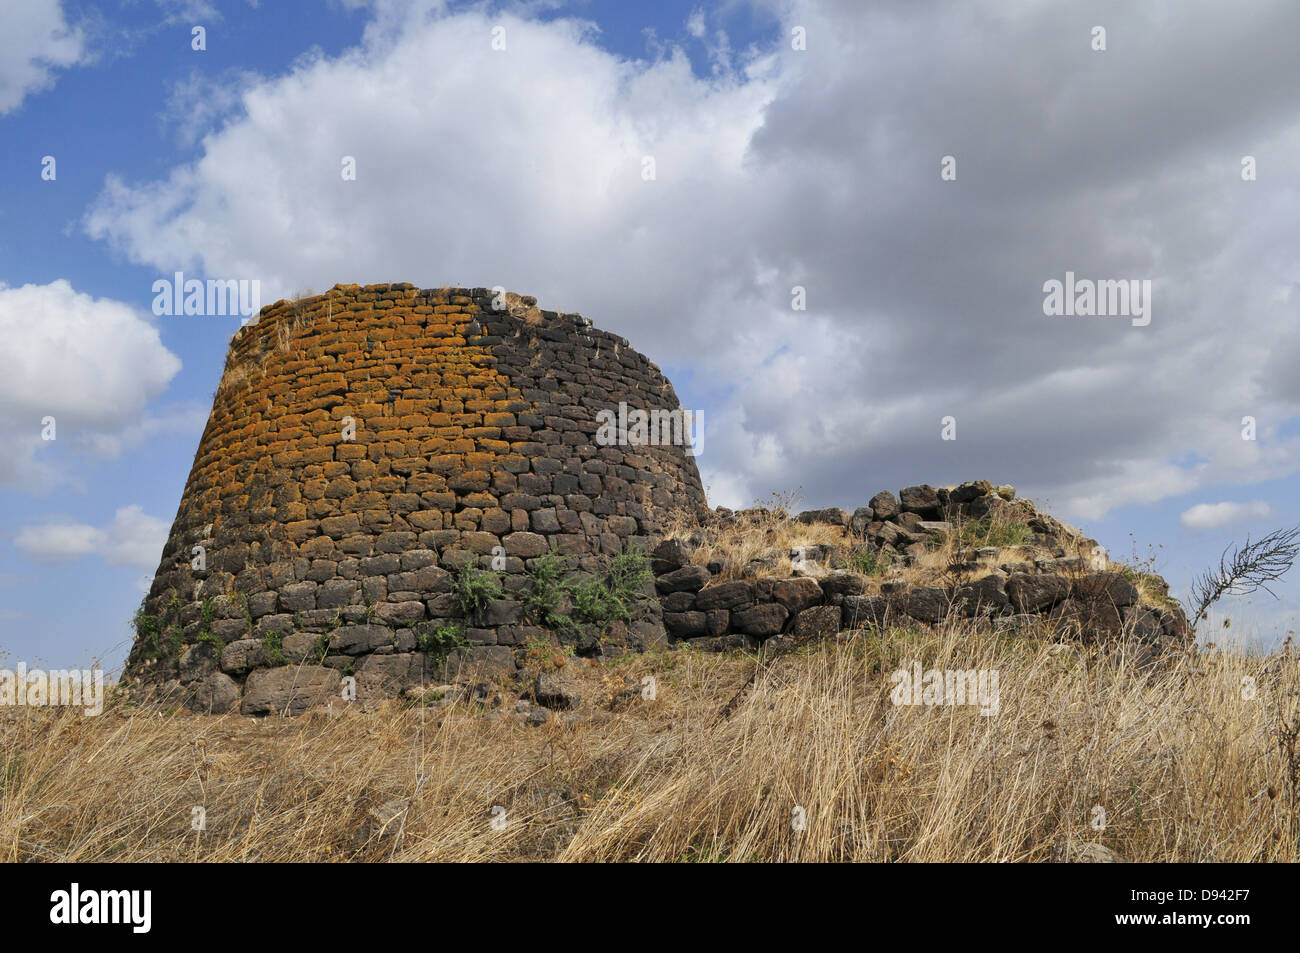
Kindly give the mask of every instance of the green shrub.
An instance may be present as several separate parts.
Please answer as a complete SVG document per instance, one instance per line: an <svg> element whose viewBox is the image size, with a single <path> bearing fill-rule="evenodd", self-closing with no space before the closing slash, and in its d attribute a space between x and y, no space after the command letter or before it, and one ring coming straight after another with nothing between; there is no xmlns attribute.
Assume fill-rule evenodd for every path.
<svg viewBox="0 0 1300 953"><path fill-rule="evenodd" d="M145 603L143 599L133 617L132 624L137 638L144 647L143 651L146 657L156 659L162 656L161 636L162 632L162 623L158 616L150 614L145 611Z"/></svg>
<svg viewBox="0 0 1300 953"><path fill-rule="evenodd" d="M587 579L571 587L570 592L574 607L575 620L596 624L604 627L615 621L631 621L632 608L643 595L644 586L653 578L646 555L639 551L627 551L611 558L603 576Z"/></svg>
<svg viewBox="0 0 1300 953"><path fill-rule="evenodd" d="M183 644L182 637L182 630L178 624L173 623L164 631L168 638L168 644L171 650L172 655L176 657L180 656Z"/></svg>
<svg viewBox="0 0 1300 953"><path fill-rule="evenodd" d="M609 564L609 576L611 592L622 601L628 602L640 595L647 584L653 580L653 575L648 558L644 552L637 550L629 550L614 556Z"/></svg>
<svg viewBox="0 0 1300 953"><path fill-rule="evenodd" d="M883 574L885 570L891 566L893 561L890 555L881 553L878 549L871 548L855 549L849 556L849 569L854 572L870 576Z"/></svg>
<svg viewBox="0 0 1300 953"><path fill-rule="evenodd" d="M534 624L555 628L565 628L573 624L570 615L558 611L561 601L569 595L570 587L563 581L568 569L568 560L561 554L549 553L534 560L526 572L529 578L529 584L523 598L525 616Z"/></svg>
<svg viewBox="0 0 1300 953"><path fill-rule="evenodd" d="M469 644L459 625L446 623L432 627L426 622L416 626L415 631L417 648L435 662L442 662L453 649L467 646Z"/></svg>
<svg viewBox="0 0 1300 953"><path fill-rule="evenodd" d="M212 645L219 659L221 654L225 644L222 640L210 631L205 629L200 631L197 637L196 644L208 644Z"/></svg>
<svg viewBox="0 0 1300 953"><path fill-rule="evenodd" d="M483 612L491 602L503 597L505 593L499 572L480 570L467 563L459 573L453 585L452 598L454 607L457 613L473 621L481 619Z"/></svg>
<svg viewBox="0 0 1300 953"><path fill-rule="evenodd" d="M266 633L261 642L263 661L270 666L279 666L287 664L287 659L283 652L283 634L278 630L271 630Z"/></svg>
<svg viewBox="0 0 1300 953"><path fill-rule="evenodd" d="M958 529L958 540L964 544L976 547L984 547L988 546L1003 547L1015 546L1028 544L1033 538L1033 531L1025 523L995 523L987 517L964 522Z"/></svg>
<svg viewBox="0 0 1300 953"><path fill-rule="evenodd" d="M590 623L605 627L615 621L631 621L634 603L642 597L645 586L653 579L648 558L641 551L626 551L608 560L602 573L575 580L565 578L569 570L568 560L562 555L550 553L536 559L528 569L529 585L523 597L526 615L532 623L565 630L579 623ZM571 615L560 612L559 606L566 597L572 605Z"/></svg>
<svg viewBox="0 0 1300 953"><path fill-rule="evenodd" d="M605 626L614 621L630 621L630 614L624 601L615 593L605 578L589 578L575 585L570 589L574 607L574 616L577 620Z"/></svg>

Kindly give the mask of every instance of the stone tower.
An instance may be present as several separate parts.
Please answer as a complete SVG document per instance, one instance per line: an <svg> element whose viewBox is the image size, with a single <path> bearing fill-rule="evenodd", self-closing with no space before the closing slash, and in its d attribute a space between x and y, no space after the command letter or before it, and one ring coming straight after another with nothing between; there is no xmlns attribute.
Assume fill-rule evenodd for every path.
<svg viewBox="0 0 1300 953"><path fill-rule="evenodd" d="M425 289L398 285L339 285L320 296L272 304L232 338L224 373L154 581L137 622L138 636L127 664L126 677L194 686L218 670L238 685L249 673L295 661L357 672L371 655L385 658L384 673L423 664L415 645L420 629L452 619L452 577L468 563L504 571L508 590L530 562L551 551L566 555L572 568L594 569L603 557L652 544L675 507L698 512L706 503L689 439L691 417L683 417L673 388L656 366L615 335L597 330L582 316L539 310L534 299L479 289ZM471 629L463 654L506 667L530 634L517 612L506 606ZM613 442L599 422L618 416L620 409L659 415L661 433L621 431ZM655 638L654 624L635 637Z"/></svg>

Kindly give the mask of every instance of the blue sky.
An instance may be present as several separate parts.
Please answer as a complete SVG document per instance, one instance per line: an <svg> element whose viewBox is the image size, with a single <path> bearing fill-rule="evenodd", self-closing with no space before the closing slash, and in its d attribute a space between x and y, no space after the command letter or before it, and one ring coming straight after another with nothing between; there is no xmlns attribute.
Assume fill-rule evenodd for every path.
<svg viewBox="0 0 1300 953"><path fill-rule="evenodd" d="M623 334L669 373L685 406L704 410L709 439L700 462L712 504L738 505L799 487L807 505L860 506L879 489L983 477L1009 483L1097 538L1118 558L1161 544L1157 564L1179 591L1230 541L1297 520L1300 433L1294 221L1300 197L1296 60L1275 44L1297 24L1287 5L1259 2L1249 25L1197 3L1174 23L1108 3L1084 17L1062 4L1001 6L764 0L725 2L448 4L424 0L74 2L11 0L0 20L0 323L16 350L0 398L11 453L0 467L0 644L12 657L59 664L123 658L132 614L174 515L237 318L154 317L152 282L172 274L261 279L264 300L345 281L504 286ZM1070 269L1099 277L1155 279L1153 324L1043 316L1041 283ZM1234 603L1234 634L1253 627L1266 645L1286 635L1300 598L1294 579L1269 598ZM355 154L362 174L350 193L331 183L340 154ZM656 155L658 182L627 174L647 152ZM1087 48L1092 22L1108 24L1109 50ZM1240 156L1258 155L1260 180L1241 182ZM957 182L939 182L939 157L958 156ZM494 55L485 34L504 23L508 49ZM792 285L808 287L808 311L790 311ZM941 416L958 417L958 440L939 440ZM1240 439L1242 416L1257 417L1257 440ZM57 439L39 439L45 415L56 416ZM206 28L206 51L191 50L192 26ZM56 158L57 179L41 179L43 156ZM791 49L793 28L807 29L807 50Z"/></svg>

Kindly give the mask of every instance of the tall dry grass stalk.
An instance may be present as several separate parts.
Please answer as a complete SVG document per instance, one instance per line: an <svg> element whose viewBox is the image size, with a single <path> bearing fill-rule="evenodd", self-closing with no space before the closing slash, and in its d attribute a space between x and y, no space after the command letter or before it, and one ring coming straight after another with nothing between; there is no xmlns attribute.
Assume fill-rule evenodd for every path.
<svg viewBox="0 0 1300 953"><path fill-rule="evenodd" d="M1260 658L1217 651L1144 672L1120 651L1099 654L1071 646L995 635L966 626L939 631L897 629L768 659L745 655L705 656L687 650L571 667L593 683L654 677L657 698L579 712L575 723L529 727L510 714L509 696L494 720L473 702L442 708L330 709L283 721L151 712L118 702L99 718L42 710L8 709L0 719L0 855L4 860L407 861L555 860L572 861L1042 861L1063 843L1098 841L1132 861L1293 861L1299 858L1295 771L1279 744L1279 717L1294 725L1300 705L1300 667L1289 653ZM916 661L936 669L985 669L999 672L999 712L985 718L973 707L894 706L888 675ZM196 806L206 810L206 831L191 829ZM504 829L493 828L493 807L504 809Z"/></svg>

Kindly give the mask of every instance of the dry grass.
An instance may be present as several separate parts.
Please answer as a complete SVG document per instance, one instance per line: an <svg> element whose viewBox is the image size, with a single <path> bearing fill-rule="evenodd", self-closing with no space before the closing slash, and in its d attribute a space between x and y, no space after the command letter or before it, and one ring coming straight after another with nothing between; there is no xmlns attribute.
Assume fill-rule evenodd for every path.
<svg viewBox="0 0 1300 953"><path fill-rule="evenodd" d="M789 518L794 496L780 496L760 505L761 512L748 511L745 518L701 530L694 513L676 512L667 517L663 534L665 538L695 539L696 543L690 561L697 565L706 565L717 558L725 561L725 568L718 580L742 578L747 564L770 550L778 550L786 558L792 549L826 544L847 547L854 543L843 528L826 525L804 525ZM772 574L788 577L790 565L787 557Z"/></svg>
<svg viewBox="0 0 1300 953"><path fill-rule="evenodd" d="M730 522L715 522L701 528L693 512L673 512L666 517L664 537L692 540L691 564L703 566L720 559L725 565L715 581L770 576L785 578L791 574L790 552L796 549L826 545L838 547L844 555L866 554L866 542L847 528L822 524L804 525L790 516L798 510L798 493L784 493L759 502ZM1053 556L1045 548L1006 543L1017 535L1033 536L1026 525L999 515L991 519L955 523L953 532L933 539L933 545L908 565L898 560L871 565L809 563L802 573L818 579L842 568L869 574L867 593L877 593L884 581L902 581L911 586L949 586L981 577L1000 565ZM1085 570L1089 569L1090 543L1079 529L1061 523L1066 556L1085 556ZM1143 604L1168 606L1169 598L1142 581L1148 577L1135 571L1129 574L1136 584ZM999 553L972 573L957 567L973 557L975 549L991 545L998 547ZM752 561L775 550L783 557L769 568L749 568ZM1110 563L1110 568L1120 568L1121 564Z"/></svg>
<svg viewBox="0 0 1300 953"><path fill-rule="evenodd" d="M45 710L8 709L0 719L0 859L16 860L570 860L681 860L1040 861L1064 840L1100 841L1134 861L1278 861L1299 859L1294 765L1280 752L1278 717L1295 723L1300 702L1300 667L1292 656L1252 657L1216 652L1144 674L1119 652L1099 655L1045 641L1009 639L967 628L944 631L893 630L764 661L748 655L704 656L685 650L578 667L592 683L656 678L657 699L585 711L577 724L531 728L509 714L490 721L474 702L442 708L328 709L289 720L161 714L116 703L99 719ZM972 707L908 707L891 705L888 674L914 660L928 668L989 669L1000 673L999 712L984 718ZM190 829L195 806L206 808L207 830ZM1107 813L1104 831L1089 827L1099 804ZM505 808L505 829L492 829L492 809ZM1241 685L1255 678L1258 696L1244 699ZM803 808L806 830L793 830L794 809Z"/></svg>

